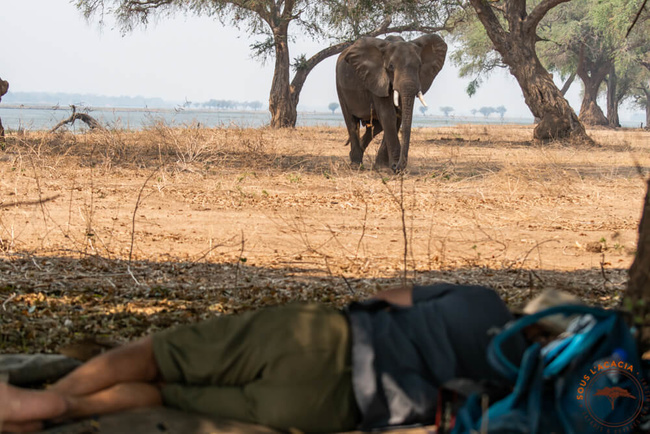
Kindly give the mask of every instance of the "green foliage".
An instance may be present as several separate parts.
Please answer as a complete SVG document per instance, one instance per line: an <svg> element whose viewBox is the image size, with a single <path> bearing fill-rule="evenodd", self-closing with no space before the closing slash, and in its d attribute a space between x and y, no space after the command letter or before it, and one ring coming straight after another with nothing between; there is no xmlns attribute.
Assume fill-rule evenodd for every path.
<svg viewBox="0 0 650 434"><path fill-rule="evenodd" d="M272 37L266 37L265 39L251 43L249 47L251 50L251 56L254 58L259 59L262 63L266 63L273 55L274 41Z"/></svg>
<svg viewBox="0 0 650 434"><path fill-rule="evenodd" d="M339 104L335 102L331 102L328 106L328 109L334 114L335 110L339 108Z"/></svg>
<svg viewBox="0 0 650 434"><path fill-rule="evenodd" d="M466 93L471 97L475 95L481 83L482 82L480 78L475 78L469 82L466 89Z"/></svg>
<svg viewBox="0 0 650 434"><path fill-rule="evenodd" d="M620 90L628 92L635 86L629 84L638 73L628 70L638 68L640 55L650 52L650 20L645 20L627 40L625 34L639 6L639 0L572 0L551 9L540 23L537 29L539 40L536 46L537 53L546 68L564 78L576 71L581 50L586 59L597 65L605 61L613 60L616 68ZM461 77L472 77L466 90L470 96L474 95L484 79L495 69L504 66L500 56L496 51L485 30L475 14L471 14L453 31L454 41L457 47L449 58L460 70ZM498 0L489 3L504 28L508 31L509 25L502 13L507 10L511 0ZM527 2L528 12L540 2L537 1Z"/></svg>
<svg viewBox="0 0 650 434"><path fill-rule="evenodd" d="M303 0L288 2L280 0L76 0L75 5L87 19L97 18L103 25L105 17L114 16L122 32L128 32L139 26L146 26L154 19L178 14L214 17L223 24L244 30L247 34L262 37L262 42L257 41L251 45L254 53L264 56L272 46L269 41L274 39L272 28L291 22L292 32L315 39L325 39L335 42L343 40L354 40L377 29L379 24L387 20L391 28L400 31L433 29L442 25L447 18L449 8L455 3L445 0L382 0L378 1L360 0L323 0L319 1Z"/></svg>
<svg viewBox="0 0 650 434"><path fill-rule="evenodd" d="M475 13L459 9L455 14L460 23L455 26L452 34L456 48L448 57L454 65L459 68L459 76L472 78L466 87L466 92L470 97L475 94L485 78L490 75L493 70L504 67L500 54L496 51L483 26L478 19Z"/></svg>
<svg viewBox="0 0 650 434"><path fill-rule="evenodd" d="M292 66L295 71L307 69L308 67L308 60L305 55L306 54L302 54L295 58L293 64L292 62Z"/></svg>
<svg viewBox="0 0 650 434"><path fill-rule="evenodd" d="M610 61L615 66L621 100L630 92L632 85L639 73L639 56L650 51L650 40L647 23L641 25L643 30L626 39L627 29L638 8L638 0L573 0L551 11L540 27L540 35L543 39L538 50L539 56L549 70L554 71L565 77L577 70L581 54L588 70L590 65L596 66Z"/></svg>

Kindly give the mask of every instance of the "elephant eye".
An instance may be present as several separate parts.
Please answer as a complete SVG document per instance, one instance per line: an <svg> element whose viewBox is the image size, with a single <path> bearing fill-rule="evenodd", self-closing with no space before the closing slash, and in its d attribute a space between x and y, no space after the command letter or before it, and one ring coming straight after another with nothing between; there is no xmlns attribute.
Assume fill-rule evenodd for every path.
<svg viewBox="0 0 650 434"><path fill-rule="evenodd" d="M390 63L387 68L389 72L390 71L394 71L395 68L394 67L393 63Z"/></svg>

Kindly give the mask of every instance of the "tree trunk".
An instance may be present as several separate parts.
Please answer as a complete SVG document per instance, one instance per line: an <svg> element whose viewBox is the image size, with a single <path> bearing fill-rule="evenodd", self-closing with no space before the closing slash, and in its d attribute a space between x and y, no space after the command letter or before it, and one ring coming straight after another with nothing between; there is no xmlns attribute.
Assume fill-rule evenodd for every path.
<svg viewBox="0 0 650 434"><path fill-rule="evenodd" d="M583 80L584 88L584 93L579 116L580 121L587 125L607 125L608 121L601 109L598 105L597 102L598 91L601 83L595 83L589 79L586 81Z"/></svg>
<svg viewBox="0 0 650 434"><path fill-rule="evenodd" d="M567 79L564 84L560 91L563 96L565 96L574 80L577 73L573 72Z"/></svg>
<svg viewBox="0 0 650 434"><path fill-rule="evenodd" d="M527 14L526 1L518 0L507 0L503 6L506 13L508 29L504 29L502 22L496 15L490 3L486 0L470 0L490 39L517 80L522 90L526 103L534 116L541 119L534 131L535 138L544 140L571 137L581 141L592 142L577 116L553 81L551 76L541 63L536 53L535 46L537 39L536 28L541 20L551 8L568 0L541 1Z"/></svg>
<svg viewBox="0 0 650 434"><path fill-rule="evenodd" d="M557 139L571 136L586 137L586 133L577 116L553 81L551 74L543 67L536 54L533 43L511 47L506 54L502 54L504 61L510 68L511 73L515 76L522 90L526 103L535 117L541 119L534 131L534 137L538 139Z"/></svg>
<svg viewBox="0 0 650 434"><path fill-rule="evenodd" d="M587 125L608 125L607 119L598 105L597 102L598 93L601 85L610 70L611 62L595 62L585 59L581 64L577 71L579 78L583 81L584 93L579 117L580 121Z"/></svg>
<svg viewBox="0 0 650 434"><path fill-rule="evenodd" d="M650 129L650 88L644 88L643 90L645 94L645 98L646 102L645 106L646 120L645 127L646 129Z"/></svg>
<svg viewBox="0 0 650 434"><path fill-rule="evenodd" d="M271 113L271 127L278 128L295 127L297 118L297 97L294 104L293 92L290 83L290 61L288 45L288 23L285 23L273 29L275 50L275 68L270 92L269 103L269 109Z"/></svg>
<svg viewBox="0 0 650 434"><path fill-rule="evenodd" d="M619 104L619 100L617 88L618 82L614 64L612 64L607 79L607 117L608 125L615 128L620 127L620 123L618 111Z"/></svg>
<svg viewBox="0 0 650 434"><path fill-rule="evenodd" d="M639 332L638 340L641 353L650 350L650 178L647 182L647 189L640 222L639 227L639 234L635 258L629 270L629 277L627 290L623 302L623 307L632 312L634 322Z"/></svg>

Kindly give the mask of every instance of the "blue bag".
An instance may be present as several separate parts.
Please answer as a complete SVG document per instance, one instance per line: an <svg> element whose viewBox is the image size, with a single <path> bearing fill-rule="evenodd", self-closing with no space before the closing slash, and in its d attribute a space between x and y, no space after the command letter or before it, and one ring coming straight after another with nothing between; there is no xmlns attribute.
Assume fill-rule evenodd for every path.
<svg viewBox="0 0 650 434"><path fill-rule="evenodd" d="M487 411L483 412L479 395L470 396L457 415L453 433L546 433L639 432L642 421L647 417L650 407L650 389L644 374L634 337L620 312L587 306L564 305L555 307L521 318L510 325L494 338L488 350L488 358L492 366L510 382L513 388L509 396L488 405ZM519 367L506 358L502 349L506 341L526 327L536 323L542 318L558 314L579 316L570 324L568 336L559 338L543 347L538 342L527 347Z"/></svg>

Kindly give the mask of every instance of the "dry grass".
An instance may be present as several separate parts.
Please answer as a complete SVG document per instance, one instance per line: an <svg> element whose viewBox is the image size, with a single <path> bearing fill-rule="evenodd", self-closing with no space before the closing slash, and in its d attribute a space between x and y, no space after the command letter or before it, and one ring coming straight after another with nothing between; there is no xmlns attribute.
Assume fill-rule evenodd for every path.
<svg viewBox="0 0 650 434"><path fill-rule="evenodd" d="M59 345L87 335L106 335L118 341L175 323L297 300L315 300L341 305L401 280L404 270L412 281L424 284L440 280L492 285L514 306L545 288L563 288L593 301L611 305L619 300L633 255L644 184L637 168L650 169L650 136L648 132L599 130L590 132L600 146L575 148L563 143L534 143L530 126L467 126L414 130L408 172L403 179L388 172L370 170L378 142L371 144L363 170L349 168L344 129L324 127L300 128L293 130L172 128L158 123L141 133L119 130L80 134L31 132L9 137L7 149L0 157L0 252L0 351L55 351ZM408 244L404 261L404 227Z"/></svg>

